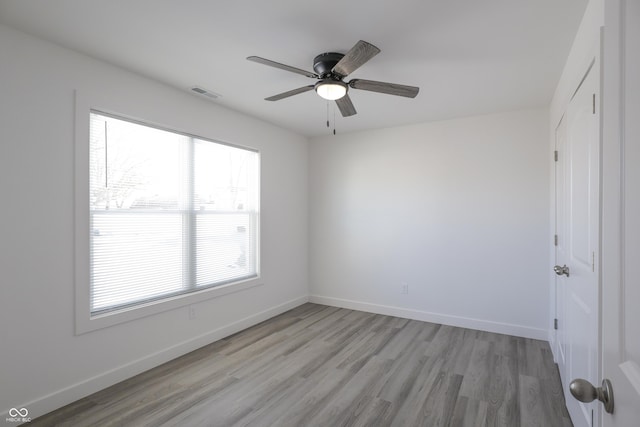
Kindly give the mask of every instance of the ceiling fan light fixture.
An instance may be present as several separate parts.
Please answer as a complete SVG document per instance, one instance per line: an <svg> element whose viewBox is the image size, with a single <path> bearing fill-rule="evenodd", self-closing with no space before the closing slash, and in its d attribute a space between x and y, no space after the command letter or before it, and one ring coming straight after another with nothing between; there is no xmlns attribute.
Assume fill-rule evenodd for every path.
<svg viewBox="0 0 640 427"><path fill-rule="evenodd" d="M328 79L326 80L321 80L316 84L315 89L319 96L327 100L336 100L341 98L345 96L347 92L347 86L343 81L333 80Z"/></svg>

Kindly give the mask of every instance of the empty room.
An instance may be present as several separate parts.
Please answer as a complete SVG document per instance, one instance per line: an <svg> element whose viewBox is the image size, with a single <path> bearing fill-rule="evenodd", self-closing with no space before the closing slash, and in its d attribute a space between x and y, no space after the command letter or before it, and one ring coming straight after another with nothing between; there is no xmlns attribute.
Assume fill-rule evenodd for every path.
<svg viewBox="0 0 640 427"><path fill-rule="evenodd" d="M3 200L0 229L0 423L9 426L519 426L632 427L640 425L640 169L640 2L636 0L343 1L0 0L0 180Z"/></svg>

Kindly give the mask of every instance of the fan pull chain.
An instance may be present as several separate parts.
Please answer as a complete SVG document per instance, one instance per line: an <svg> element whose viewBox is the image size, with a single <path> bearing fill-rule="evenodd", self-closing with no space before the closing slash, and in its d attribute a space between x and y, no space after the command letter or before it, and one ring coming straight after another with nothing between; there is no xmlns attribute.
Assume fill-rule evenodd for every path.
<svg viewBox="0 0 640 427"><path fill-rule="evenodd" d="M336 118L335 107L334 105L333 112L333 122L334 126L333 127L333 134L335 137L336 133Z"/></svg>
<svg viewBox="0 0 640 427"><path fill-rule="evenodd" d="M330 122L330 103L328 100L326 104L327 108L326 112L327 116L326 124L327 128L331 129ZM336 113L335 108L336 110L335 104L332 108L333 114L333 135L336 135Z"/></svg>
<svg viewBox="0 0 640 427"><path fill-rule="evenodd" d="M329 101L327 101L326 103L327 111L326 109L327 113L327 116L326 125L328 129L330 127L329 118Z"/></svg>

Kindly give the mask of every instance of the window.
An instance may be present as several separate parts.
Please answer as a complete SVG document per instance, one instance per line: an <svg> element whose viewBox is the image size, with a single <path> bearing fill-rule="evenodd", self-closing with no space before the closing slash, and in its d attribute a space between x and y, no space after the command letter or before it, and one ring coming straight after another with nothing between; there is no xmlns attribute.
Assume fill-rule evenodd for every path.
<svg viewBox="0 0 640 427"><path fill-rule="evenodd" d="M149 126L91 110L89 128L89 296L91 316L98 316L209 288L256 278L259 273L259 154L255 151Z"/></svg>

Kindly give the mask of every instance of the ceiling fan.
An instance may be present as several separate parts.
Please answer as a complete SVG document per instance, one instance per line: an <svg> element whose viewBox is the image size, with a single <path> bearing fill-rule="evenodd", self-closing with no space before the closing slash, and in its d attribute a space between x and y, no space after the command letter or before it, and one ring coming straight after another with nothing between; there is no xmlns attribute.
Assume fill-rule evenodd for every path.
<svg viewBox="0 0 640 427"><path fill-rule="evenodd" d="M338 107L343 117L355 115L356 111L348 94L349 89L356 89L406 97L415 98L419 91L418 87L361 79L355 79L345 82L344 78L364 64L380 52L377 47L365 41L360 40L345 54L330 52L317 55L314 59L313 68L315 73L256 56L248 56L247 60L270 66L318 80L315 84L301 87L266 98L267 101L275 101L315 89L319 96L328 100L335 100Z"/></svg>

